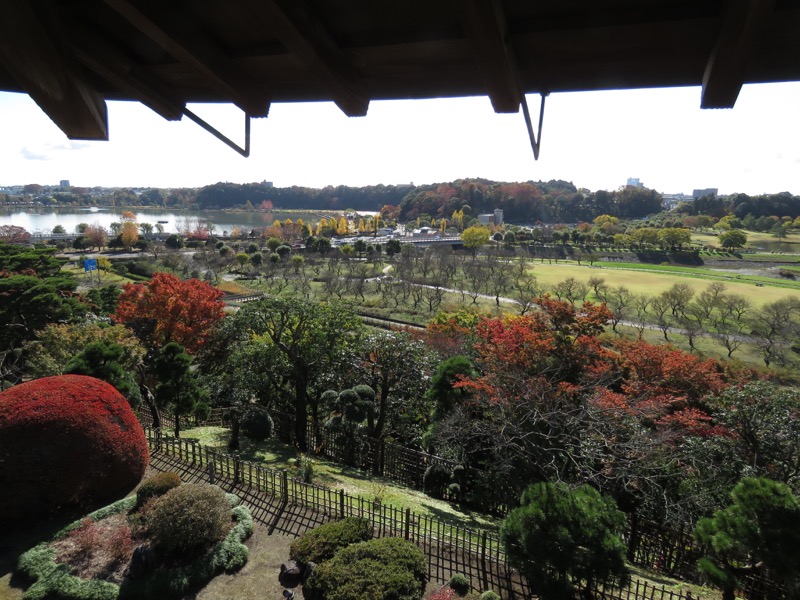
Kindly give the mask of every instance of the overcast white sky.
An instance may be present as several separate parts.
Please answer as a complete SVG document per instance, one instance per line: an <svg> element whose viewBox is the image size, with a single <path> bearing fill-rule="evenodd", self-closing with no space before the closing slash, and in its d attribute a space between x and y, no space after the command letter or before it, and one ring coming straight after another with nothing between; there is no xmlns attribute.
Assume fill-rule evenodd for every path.
<svg viewBox="0 0 800 600"><path fill-rule="evenodd" d="M475 177L506 181L563 179L590 190L616 189L630 177L638 177L646 186L667 193L690 193L695 188L717 187L722 194L737 192L755 194L787 191L800 195L800 83L745 85L733 110L700 110L700 88L553 94L547 98L540 160L534 162L522 114L495 115L487 97L417 101L372 101L367 117L347 118L333 103L273 104L269 118L253 120L251 157L241 157L186 118L179 122L167 122L141 104L109 102L110 142L70 141L26 95L0 93L0 186L31 183L54 184L66 178L75 186L197 187L221 181L241 183L268 180L279 186L305 186L428 183ZM191 106L196 112L239 142L243 141L243 115L234 106ZM535 120L538 115L539 96L527 96Z"/></svg>

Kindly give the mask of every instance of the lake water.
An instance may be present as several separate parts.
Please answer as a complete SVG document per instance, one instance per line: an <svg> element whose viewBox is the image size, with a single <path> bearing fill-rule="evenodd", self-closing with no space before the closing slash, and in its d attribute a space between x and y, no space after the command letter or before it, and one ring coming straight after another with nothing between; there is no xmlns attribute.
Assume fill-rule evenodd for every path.
<svg viewBox="0 0 800 600"><path fill-rule="evenodd" d="M122 212L130 209L118 208L99 208L87 209L71 207L49 208L20 207L0 209L0 225L14 225L22 227L31 233L51 233L55 225L62 225L67 233L73 233L79 223L96 224L108 228L112 222L120 222ZM136 214L138 223L162 224L165 232L174 233L183 231L188 224L211 222L214 226L214 232L218 234L231 231L235 227L247 230L266 227L272 224L273 220L291 218L295 220L299 215L291 213L234 212L212 211L191 212L187 211L172 211L161 209L142 209L131 211Z"/></svg>

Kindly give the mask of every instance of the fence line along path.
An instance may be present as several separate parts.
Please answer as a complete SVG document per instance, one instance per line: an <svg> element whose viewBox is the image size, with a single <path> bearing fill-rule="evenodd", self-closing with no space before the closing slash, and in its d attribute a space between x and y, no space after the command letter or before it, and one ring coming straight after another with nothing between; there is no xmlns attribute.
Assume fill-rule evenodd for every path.
<svg viewBox="0 0 800 600"><path fill-rule="evenodd" d="M377 536L395 536L414 541L426 552L429 578L446 583L455 573L465 574L476 591L493 590L506 599L527 599L532 597L529 585L508 563L504 548L496 534L452 525L440 519L347 494L342 490L333 490L289 478L286 470L274 470L201 445L195 441L162 436L161 431L145 428L151 454L151 467L157 471L175 471L184 481L214 483L239 496L258 522L266 526L270 534L297 536L322 523L350 516L359 516L369 520ZM611 600L698 600L697 596L675 592L643 582L638 582L623 590L599 588L591 590L593 597Z"/></svg>

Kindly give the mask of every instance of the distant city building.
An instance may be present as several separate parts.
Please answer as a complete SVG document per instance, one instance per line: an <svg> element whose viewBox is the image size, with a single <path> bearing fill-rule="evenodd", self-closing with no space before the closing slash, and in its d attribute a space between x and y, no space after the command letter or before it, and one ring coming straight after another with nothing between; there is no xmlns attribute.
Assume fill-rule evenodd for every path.
<svg viewBox="0 0 800 600"><path fill-rule="evenodd" d="M68 180L60 180L60 187L63 188L69 188L70 186L70 181Z"/></svg>
<svg viewBox="0 0 800 600"><path fill-rule="evenodd" d="M478 220L480 224L485 225L493 224L496 225L502 225L504 222L504 215L502 209L495 209L493 213L481 214L478 215Z"/></svg>
<svg viewBox="0 0 800 600"><path fill-rule="evenodd" d="M643 188L644 186L642 182L641 182L639 178L628 178L627 180L626 187Z"/></svg>
<svg viewBox="0 0 800 600"><path fill-rule="evenodd" d="M694 189L691 196L695 199L701 198L705 196L711 196L716 197L718 194L718 188L706 188L702 189Z"/></svg>
<svg viewBox="0 0 800 600"><path fill-rule="evenodd" d="M271 181L262 181L262 185L265 187L270 188L274 187L273 182Z"/></svg>
<svg viewBox="0 0 800 600"><path fill-rule="evenodd" d="M671 210L675 208L682 202L689 202L696 199L689 195L681 193L676 193L670 194L666 193L661 195L663 200L662 204L663 208L667 210Z"/></svg>

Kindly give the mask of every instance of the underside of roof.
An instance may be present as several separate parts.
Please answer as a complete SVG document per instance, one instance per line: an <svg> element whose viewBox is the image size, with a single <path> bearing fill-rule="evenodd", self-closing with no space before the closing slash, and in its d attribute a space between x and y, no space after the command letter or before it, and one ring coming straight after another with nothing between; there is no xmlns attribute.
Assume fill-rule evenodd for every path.
<svg viewBox="0 0 800 600"><path fill-rule="evenodd" d="M333 101L348 116L366 115L371 99L408 99L488 95L496 112L516 112L520 109L521 94L700 85L702 108L732 108L743 83L800 81L800 0L304 0L26 0L0 2L0 90L28 93L70 139L109 139L105 100L139 100L169 121L186 115L186 102L225 102L237 105L250 117L265 117L272 102Z"/></svg>

